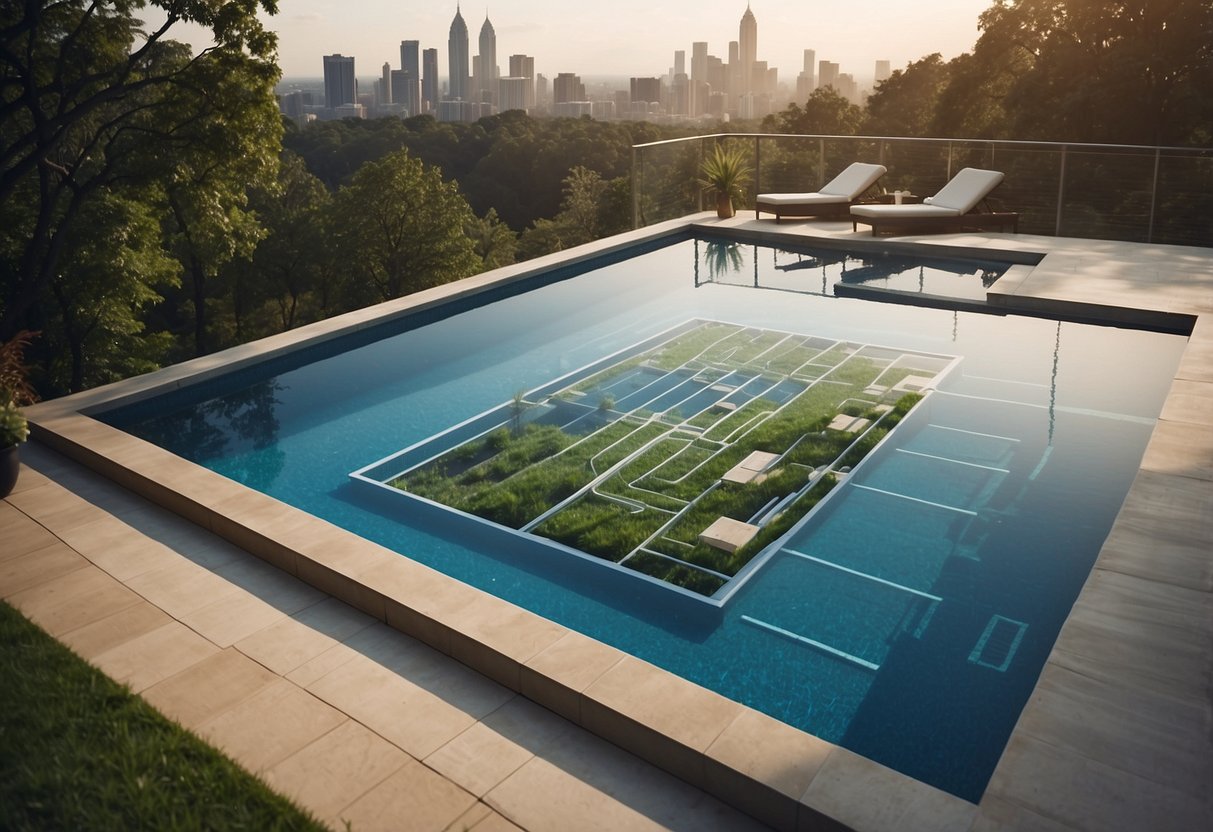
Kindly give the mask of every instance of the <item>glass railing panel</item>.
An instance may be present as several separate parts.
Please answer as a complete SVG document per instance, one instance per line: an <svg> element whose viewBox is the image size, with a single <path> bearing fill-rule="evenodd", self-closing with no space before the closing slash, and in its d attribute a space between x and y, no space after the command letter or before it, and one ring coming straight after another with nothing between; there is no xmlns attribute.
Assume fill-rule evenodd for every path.
<svg viewBox="0 0 1213 832"><path fill-rule="evenodd" d="M1104 148L1089 150L1069 146L1066 150L1062 212L1059 234L1063 236L1141 242L1147 242L1153 189L1154 151L1146 148Z"/></svg>
<svg viewBox="0 0 1213 832"><path fill-rule="evenodd" d="M1194 149L1190 151L1169 150L1160 154L1158 162L1158 183L1155 201L1152 242L1184 245L1213 246L1213 149Z"/></svg>

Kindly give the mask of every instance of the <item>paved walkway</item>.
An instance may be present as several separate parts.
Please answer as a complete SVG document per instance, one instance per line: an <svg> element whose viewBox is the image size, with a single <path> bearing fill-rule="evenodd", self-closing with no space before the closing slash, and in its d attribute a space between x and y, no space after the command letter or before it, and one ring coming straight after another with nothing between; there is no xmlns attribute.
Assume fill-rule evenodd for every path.
<svg viewBox="0 0 1213 832"><path fill-rule="evenodd" d="M24 465L16 491L0 504L0 596L85 658L339 830L349 820L354 830L498 830L755 829L763 827L716 799L585 731L463 665L32 442L22 450Z"/></svg>

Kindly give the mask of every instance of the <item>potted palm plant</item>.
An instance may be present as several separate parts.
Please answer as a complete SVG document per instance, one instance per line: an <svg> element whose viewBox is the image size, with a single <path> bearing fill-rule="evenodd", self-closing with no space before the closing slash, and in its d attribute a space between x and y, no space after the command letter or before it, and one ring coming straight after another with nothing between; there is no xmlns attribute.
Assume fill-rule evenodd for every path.
<svg viewBox="0 0 1213 832"><path fill-rule="evenodd" d="M23 361L23 351L34 334L27 332L20 332L10 341L0 347L0 498L6 497L15 486L19 472L18 446L27 439L29 433L27 421L21 411L21 406L34 403L37 398L27 379L27 369Z"/></svg>
<svg viewBox="0 0 1213 832"><path fill-rule="evenodd" d="M722 144L716 144L711 154L702 162L700 183L715 190L717 197L717 214L722 219L734 216L733 199L741 199L751 171L746 161L745 153L738 149L727 150Z"/></svg>

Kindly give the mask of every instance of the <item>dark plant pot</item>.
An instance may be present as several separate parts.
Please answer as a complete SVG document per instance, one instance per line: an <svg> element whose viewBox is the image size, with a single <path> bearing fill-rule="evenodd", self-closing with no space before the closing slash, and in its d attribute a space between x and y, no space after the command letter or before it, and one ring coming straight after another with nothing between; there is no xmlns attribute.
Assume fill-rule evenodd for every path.
<svg viewBox="0 0 1213 832"><path fill-rule="evenodd" d="M16 485L20 467L18 451L19 445L13 445L6 448L0 449L0 498L7 497Z"/></svg>
<svg viewBox="0 0 1213 832"><path fill-rule="evenodd" d="M719 218L724 219L732 218L735 214L735 211L730 196L726 194L717 194L717 212Z"/></svg>

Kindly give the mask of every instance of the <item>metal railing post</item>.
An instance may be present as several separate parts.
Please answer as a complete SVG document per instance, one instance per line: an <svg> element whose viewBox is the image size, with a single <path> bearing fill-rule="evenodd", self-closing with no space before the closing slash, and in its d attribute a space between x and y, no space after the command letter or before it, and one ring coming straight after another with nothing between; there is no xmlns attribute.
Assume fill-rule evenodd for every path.
<svg viewBox="0 0 1213 832"><path fill-rule="evenodd" d="M757 198L761 173L760 137L755 134L754 141L755 173L753 183L752 194L752 200L755 205L757 204Z"/></svg>
<svg viewBox="0 0 1213 832"><path fill-rule="evenodd" d="M1061 237L1061 228L1063 211L1064 195L1065 174L1066 170L1067 147L1064 143L1061 147L1061 155L1058 188L1056 216L1054 236Z"/></svg>
<svg viewBox="0 0 1213 832"><path fill-rule="evenodd" d="M640 148L633 146L632 151L632 170L631 174L632 196L632 211L633 229L639 229L640 184L640 180L638 168L638 160L642 153Z"/></svg>
<svg viewBox="0 0 1213 832"><path fill-rule="evenodd" d="M1151 192L1149 220L1147 235L1147 242L1153 242L1153 237L1158 188L1158 178L1160 165L1161 147L1156 147Z"/></svg>

